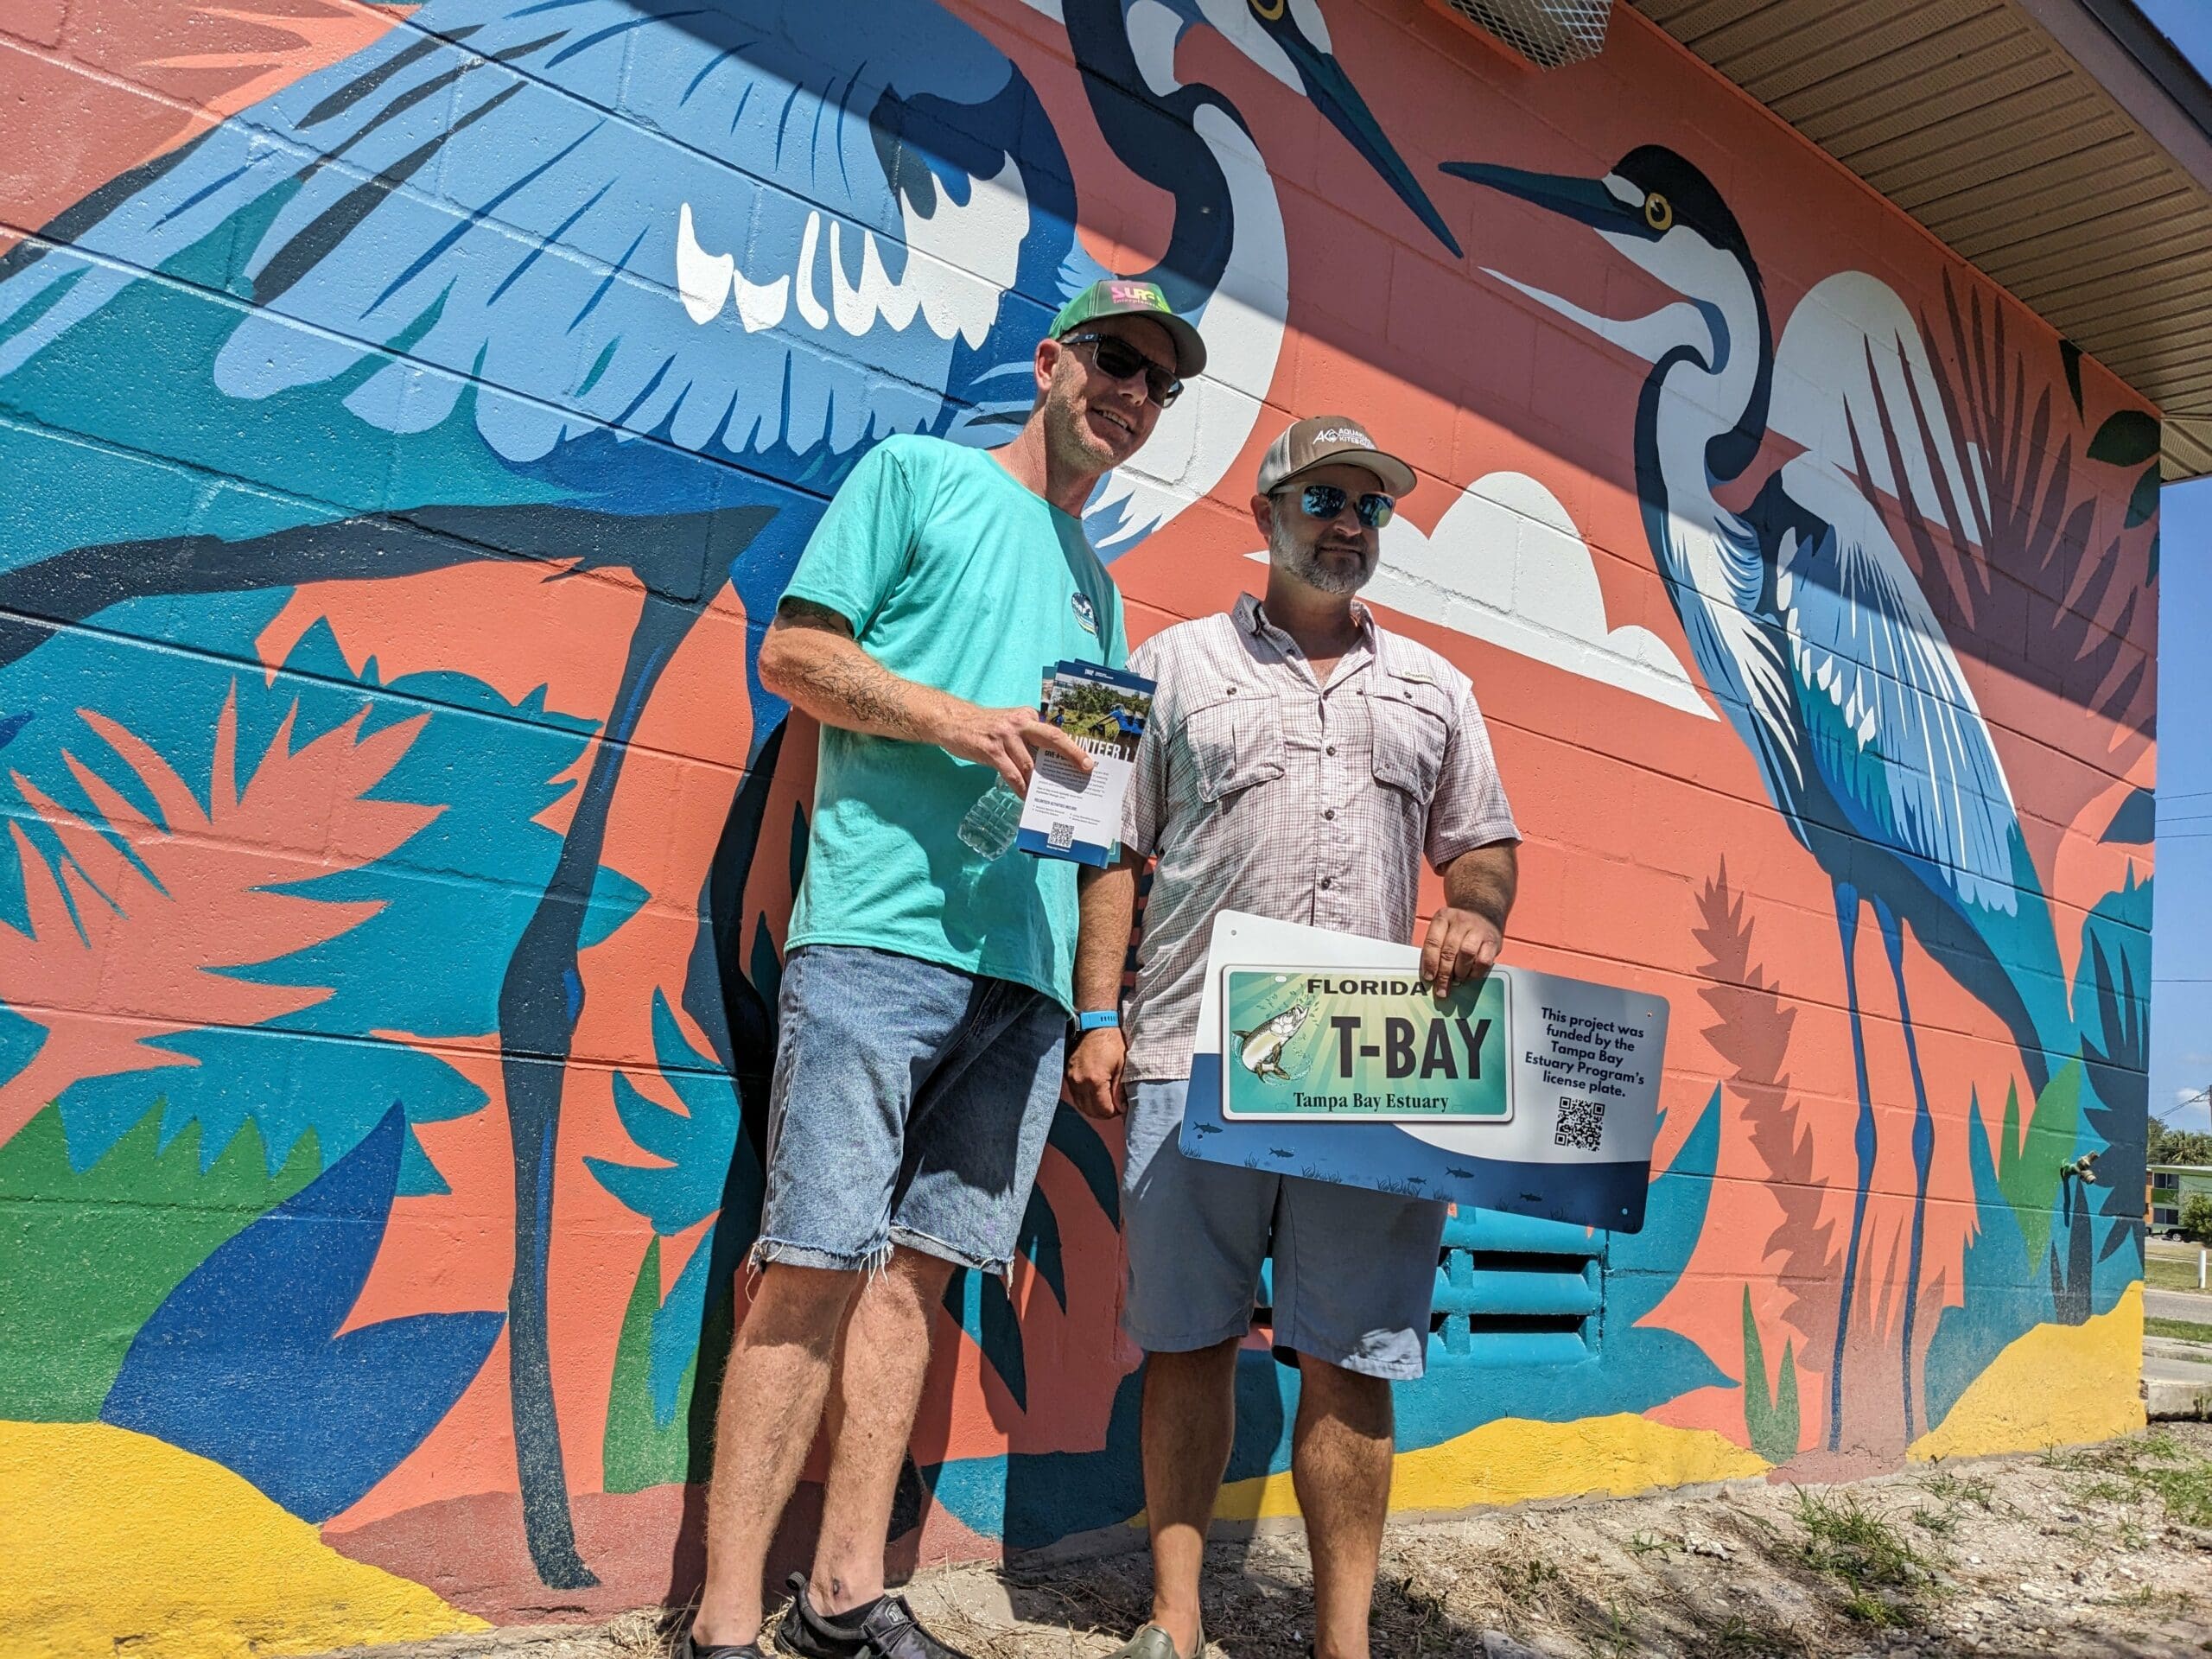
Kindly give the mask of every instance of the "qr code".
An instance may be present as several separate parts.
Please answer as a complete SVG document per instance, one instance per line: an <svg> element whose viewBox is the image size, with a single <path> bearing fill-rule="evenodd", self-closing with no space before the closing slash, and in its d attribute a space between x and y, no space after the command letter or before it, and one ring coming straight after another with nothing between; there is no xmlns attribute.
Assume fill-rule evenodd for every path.
<svg viewBox="0 0 2212 1659"><path fill-rule="evenodd" d="M1562 1102L1553 1141L1556 1145L1591 1152L1600 1149L1605 1108L1601 1102L1570 1100Z"/></svg>
<svg viewBox="0 0 2212 1659"><path fill-rule="evenodd" d="M1075 826L1070 822L1057 822L1052 824L1048 836L1048 846L1054 850L1065 850L1071 846L1074 836Z"/></svg>

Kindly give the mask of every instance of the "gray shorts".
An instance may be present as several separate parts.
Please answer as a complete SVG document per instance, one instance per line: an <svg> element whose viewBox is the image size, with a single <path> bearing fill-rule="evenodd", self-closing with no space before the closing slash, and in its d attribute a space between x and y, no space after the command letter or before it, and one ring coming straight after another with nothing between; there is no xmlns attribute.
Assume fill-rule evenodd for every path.
<svg viewBox="0 0 2212 1659"><path fill-rule="evenodd" d="M1055 1001L1027 987L869 948L817 944L792 950L785 965L779 1001L779 1041L772 1090L765 1207L752 1261L855 1271L880 1266L893 1244L1002 1276L1007 1272L1059 1096L1066 1014Z"/></svg>
<svg viewBox="0 0 2212 1659"><path fill-rule="evenodd" d="M1122 1323L1129 1336L1148 1352L1190 1352L1249 1332L1263 1261L1273 1252L1274 1347L1280 1359L1303 1353L1355 1373L1406 1381L1423 1375L1446 1205L1360 1188L1185 1158L1178 1144L1187 1084L1173 1080L1135 1084L1130 1091L1122 1196L1128 1274Z"/></svg>

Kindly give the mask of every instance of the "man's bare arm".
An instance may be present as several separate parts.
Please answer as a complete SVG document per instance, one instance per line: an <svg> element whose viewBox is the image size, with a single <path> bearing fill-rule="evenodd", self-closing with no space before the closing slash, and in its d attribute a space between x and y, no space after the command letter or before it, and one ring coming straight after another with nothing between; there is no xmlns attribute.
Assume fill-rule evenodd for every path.
<svg viewBox="0 0 2212 1659"><path fill-rule="evenodd" d="M1498 956L1517 887L1517 844L1503 842L1473 849L1453 860L1443 869L1446 904L1431 919L1422 950L1422 971L1441 1001L1456 983L1488 970Z"/></svg>
<svg viewBox="0 0 2212 1659"><path fill-rule="evenodd" d="M1144 860L1125 852L1118 862L1103 869L1083 868L1078 873L1080 928L1073 969L1073 989L1078 1009L1104 1009L1115 1007L1119 998L1135 917L1138 869Z"/></svg>
<svg viewBox="0 0 2212 1659"><path fill-rule="evenodd" d="M758 670L765 687L824 724L875 736L937 744L958 758L992 766L1014 789L1026 789L1035 748L1052 747L1087 772L1094 766L1090 755L1058 728L1037 720L1034 709L990 709L893 674L869 656L854 638L849 620L831 608L807 601L789 597L783 601L762 645Z"/></svg>
<svg viewBox="0 0 2212 1659"><path fill-rule="evenodd" d="M855 639L850 621L835 610L811 601L793 598L782 601L760 651L760 671L763 685L823 723L874 735L931 742L950 717L954 700L944 693L893 675L868 655Z"/></svg>
<svg viewBox="0 0 2212 1659"><path fill-rule="evenodd" d="M1103 870L1083 869L1078 874L1080 927L1073 972L1074 999L1079 1011L1117 1007L1128 946L1134 924L1139 858L1126 853L1118 863ZM1125 1036L1118 1028L1106 1027L1077 1034L1071 1042L1065 1066L1068 1098L1083 1114L1096 1118L1115 1117L1124 1109Z"/></svg>
<svg viewBox="0 0 2212 1659"><path fill-rule="evenodd" d="M1517 842L1502 842L1474 849L1452 861L1443 873L1446 904L1452 908L1471 912L1489 920L1503 935L1517 892Z"/></svg>

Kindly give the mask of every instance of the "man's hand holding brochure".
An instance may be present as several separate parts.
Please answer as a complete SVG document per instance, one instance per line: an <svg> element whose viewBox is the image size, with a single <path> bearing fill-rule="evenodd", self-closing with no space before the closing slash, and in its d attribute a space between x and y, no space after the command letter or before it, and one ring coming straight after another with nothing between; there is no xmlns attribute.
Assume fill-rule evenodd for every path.
<svg viewBox="0 0 2212 1659"><path fill-rule="evenodd" d="M1152 711L1154 681L1085 662L1061 661L1051 671L1042 718L1069 734L1094 760L1093 768L1086 773L1049 749L1039 751L1020 818L1015 846L1021 851L1103 867L1110 862L1118 842L1122 811L1137 750Z"/></svg>

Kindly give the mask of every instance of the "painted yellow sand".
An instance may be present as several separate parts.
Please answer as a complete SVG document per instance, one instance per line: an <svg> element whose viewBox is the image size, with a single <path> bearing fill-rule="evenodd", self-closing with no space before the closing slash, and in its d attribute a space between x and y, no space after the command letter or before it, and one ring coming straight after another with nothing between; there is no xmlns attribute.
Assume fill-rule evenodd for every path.
<svg viewBox="0 0 2212 1659"><path fill-rule="evenodd" d="M2113 1310L2077 1326L2040 1324L2010 1343L1967 1388L1940 1426L1911 1445L1908 1455L1916 1459L1987 1454L2100 1440L2144 1427L2146 1419L2139 1392L2143 1318L2141 1286L2132 1286Z"/></svg>
<svg viewBox="0 0 2212 1659"><path fill-rule="evenodd" d="M338 1554L315 1532L223 1466L150 1438L108 1425L0 1423L0 1649L14 1659L68 1659L124 1651L144 1659L226 1659L313 1653L336 1647L411 1639L488 1628L416 1584Z"/></svg>
<svg viewBox="0 0 2212 1659"><path fill-rule="evenodd" d="M1591 1493L1625 1496L1657 1488L1758 1476L1771 1465L1715 1433L1658 1425L1630 1413L1557 1423L1504 1418L1442 1444L1402 1454L1396 1459L1391 1503L1393 1510L1446 1510ZM1286 1473L1236 1483L1224 1488L1216 1514L1225 1518L1250 1519L1294 1516L1299 1513L1290 1477Z"/></svg>

